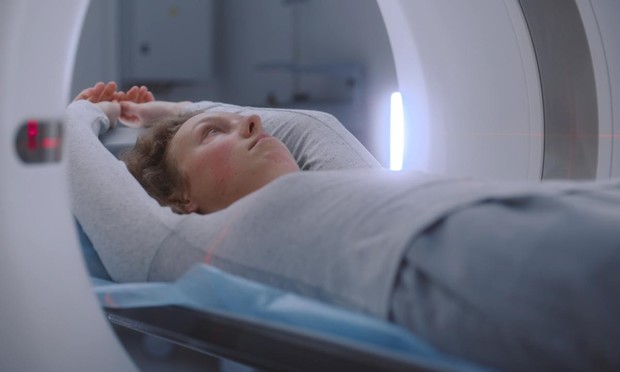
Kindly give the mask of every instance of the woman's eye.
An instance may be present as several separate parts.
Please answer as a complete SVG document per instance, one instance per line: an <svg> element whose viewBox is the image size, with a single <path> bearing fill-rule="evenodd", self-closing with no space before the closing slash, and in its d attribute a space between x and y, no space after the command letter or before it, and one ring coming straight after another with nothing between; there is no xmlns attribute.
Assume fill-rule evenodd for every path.
<svg viewBox="0 0 620 372"><path fill-rule="evenodd" d="M215 128L211 127L213 128L208 128L205 130L204 137L205 138L209 137L216 134L221 133L221 131L219 128Z"/></svg>

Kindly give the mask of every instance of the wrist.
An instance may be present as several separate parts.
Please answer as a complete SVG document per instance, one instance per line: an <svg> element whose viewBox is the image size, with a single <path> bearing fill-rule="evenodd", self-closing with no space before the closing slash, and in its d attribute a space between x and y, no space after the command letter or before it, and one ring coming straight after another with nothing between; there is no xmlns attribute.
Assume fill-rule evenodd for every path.
<svg viewBox="0 0 620 372"><path fill-rule="evenodd" d="M180 102L174 103L174 110L173 114L177 115L179 114L183 114L185 111L192 103L191 101L184 101Z"/></svg>

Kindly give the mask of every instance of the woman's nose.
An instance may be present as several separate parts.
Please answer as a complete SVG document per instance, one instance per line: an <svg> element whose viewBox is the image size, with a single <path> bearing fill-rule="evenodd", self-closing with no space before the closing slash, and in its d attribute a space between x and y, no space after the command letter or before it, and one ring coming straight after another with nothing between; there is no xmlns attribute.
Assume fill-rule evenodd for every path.
<svg viewBox="0 0 620 372"><path fill-rule="evenodd" d="M251 115L245 116L243 118L241 130L244 137L249 137L254 135L258 132L262 132L262 123L261 118L257 115Z"/></svg>

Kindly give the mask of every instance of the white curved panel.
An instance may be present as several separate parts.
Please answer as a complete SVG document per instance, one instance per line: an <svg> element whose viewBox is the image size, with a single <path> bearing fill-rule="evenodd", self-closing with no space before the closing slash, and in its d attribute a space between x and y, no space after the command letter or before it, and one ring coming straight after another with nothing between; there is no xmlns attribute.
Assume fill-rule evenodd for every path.
<svg viewBox="0 0 620 372"><path fill-rule="evenodd" d="M620 43L618 39L620 32L620 3L616 0L575 0L581 14L592 56L596 85L599 121L599 139L597 179L605 179L611 177L620 177L620 142L618 138L620 134Z"/></svg>
<svg viewBox="0 0 620 372"><path fill-rule="evenodd" d="M605 56L605 50L602 41L600 32L592 6L589 0L576 0L588 41L589 46L592 57L596 90L598 110L598 149L596 179L605 179L610 177L611 172L613 137L613 129L608 65Z"/></svg>
<svg viewBox="0 0 620 372"><path fill-rule="evenodd" d="M511 179L540 179L542 166L543 140L543 124L542 101L536 61L525 21L516 0L475 0L464 2L441 0L428 1L416 0L378 0L384 18L394 53L399 82L405 105L408 133L405 165L429 171L454 175Z"/></svg>
<svg viewBox="0 0 620 372"><path fill-rule="evenodd" d="M106 322L92 292L78 246L75 230L69 208L67 175L65 162L26 165L19 160L15 151L15 137L18 125L30 118L60 118L68 100L69 80L82 19L88 2L83 0L41 1L31 0L0 1L0 143L0 222L0 360L0 370L40 371L45 370L70 371L89 371L132 370L133 366Z"/></svg>

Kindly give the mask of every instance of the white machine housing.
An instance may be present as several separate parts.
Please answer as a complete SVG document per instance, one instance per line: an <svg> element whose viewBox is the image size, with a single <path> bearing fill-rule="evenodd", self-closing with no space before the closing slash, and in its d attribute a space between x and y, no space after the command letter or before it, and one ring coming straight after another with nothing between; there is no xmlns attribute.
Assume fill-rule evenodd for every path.
<svg viewBox="0 0 620 372"><path fill-rule="evenodd" d="M38 1L0 1L0 160L2 179L0 186L0 297L0 370L11 371L122 371L135 369L133 364L108 325L99 307L92 290L78 244L77 236L69 207L66 156L58 163L25 164L17 156L15 142L18 126L28 119L60 119L68 102L70 81L80 31L88 2L84 0Z"/></svg>
<svg viewBox="0 0 620 372"><path fill-rule="evenodd" d="M612 145L620 130L620 45L617 19L620 15L620 3L614 0L565 0L435 1L378 0L392 45L401 92L404 98L408 126L406 164L414 168L455 175L509 179L605 179L620 176L620 148Z"/></svg>

